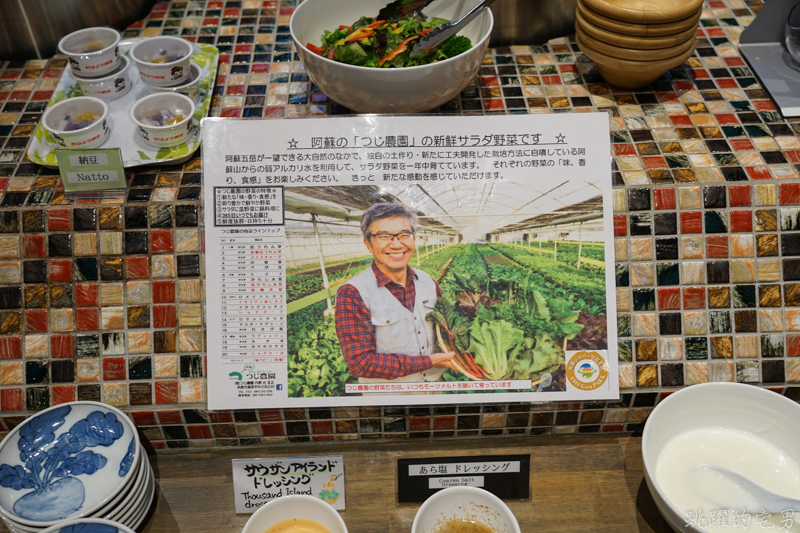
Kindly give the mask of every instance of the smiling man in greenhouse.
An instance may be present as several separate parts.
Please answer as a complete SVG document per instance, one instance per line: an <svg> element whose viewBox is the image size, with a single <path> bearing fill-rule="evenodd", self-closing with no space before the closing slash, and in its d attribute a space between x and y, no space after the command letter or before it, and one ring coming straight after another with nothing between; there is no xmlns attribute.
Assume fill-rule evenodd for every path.
<svg viewBox="0 0 800 533"><path fill-rule="evenodd" d="M374 255L371 267L354 277L337 291L335 318L337 334L348 370L363 383L392 381L415 382L440 380L445 369L450 367L455 352L433 353L436 345L433 324L424 318L434 309L441 291L437 283L425 272L410 268L408 264L415 251L416 214L404 206L391 203L372 204L361 217L361 229L366 247Z"/></svg>

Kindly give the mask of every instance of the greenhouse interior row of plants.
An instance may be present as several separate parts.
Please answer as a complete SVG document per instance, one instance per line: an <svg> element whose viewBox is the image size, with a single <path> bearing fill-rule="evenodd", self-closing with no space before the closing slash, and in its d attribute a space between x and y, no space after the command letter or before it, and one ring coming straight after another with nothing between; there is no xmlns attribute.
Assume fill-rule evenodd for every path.
<svg viewBox="0 0 800 533"><path fill-rule="evenodd" d="M294 397L344 396L345 384L356 381L348 371L335 333L336 290L372 264L372 258L360 229L361 214L372 204L386 202L401 204L416 212L415 252L408 265L431 275L443 292L429 318L436 324L438 341L468 359L472 372L445 371L446 381L528 379L550 391L565 390L564 365L565 350L607 349L604 225L601 191L591 184L567 181L554 187L552 183L542 187L481 182L452 184L307 188L288 188L285 194L287 249L287 323L289 335L289 395ZM501 347L487 355L480 347L491 336Z"/></svg>

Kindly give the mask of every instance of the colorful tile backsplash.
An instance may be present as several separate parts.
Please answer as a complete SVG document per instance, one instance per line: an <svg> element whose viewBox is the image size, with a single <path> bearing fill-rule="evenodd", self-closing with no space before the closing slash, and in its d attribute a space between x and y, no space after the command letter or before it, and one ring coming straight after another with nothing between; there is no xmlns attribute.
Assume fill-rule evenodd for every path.
<svg viewBox="0 0 800 533"><path fill-rule="evenodd" d="M671 70L649 87L631 92L607 85L569 37L543 44L490 49L477 78L455 99L433 112L456 114L503 114L608 111L614 156L612 170L621 397L619 401L414 407L259 410L212 412L206 410L203 293L202 160L199 154L181 165L137 168L125 200L67 202L56 171L30 163L25 155L31 136L67 63L64 58L0 62L0 428L6 432L34 411L70 400L99 400L126 409L155 449L253 445L276 442L636 431L661 397L684 386L711 381L737 381L767 387L800 401L800 119L783 119L736 48L739 35L759 11L762 0L706 0L694 55L682 66ZM293 50L288 25L296 0L191 1L157 3L148 17L124 31L124 37L174 35L219 47L220 59L210 116L235 118L279 118L349 113L314 88Z"/></svg>

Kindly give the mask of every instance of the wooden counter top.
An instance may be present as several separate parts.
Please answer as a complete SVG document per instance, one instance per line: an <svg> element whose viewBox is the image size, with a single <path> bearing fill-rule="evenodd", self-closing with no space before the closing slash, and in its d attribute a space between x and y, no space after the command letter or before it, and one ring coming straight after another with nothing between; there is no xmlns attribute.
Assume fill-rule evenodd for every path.
<svg viewBox="0 0 800 533"><path fill-rule="evenodd" d="M413 519L420 504L398 504L396 500L396 459L401 458L493 454L531 454L531 499L527 501L506 501L518 519L523 532L666 532L672 531L657 510L644 481L640 437L599 435L499 439L403 442L363 442L344 446L333 444L306 447L276 446L219 451L162 453L149 455L157 481L157 503L140 531L144 533L239 533L250 515L235 515L231 460L235 458L305 455L343 455L345 462L347 509L342 514L350 533L393 533L410 532Z"/></svg>

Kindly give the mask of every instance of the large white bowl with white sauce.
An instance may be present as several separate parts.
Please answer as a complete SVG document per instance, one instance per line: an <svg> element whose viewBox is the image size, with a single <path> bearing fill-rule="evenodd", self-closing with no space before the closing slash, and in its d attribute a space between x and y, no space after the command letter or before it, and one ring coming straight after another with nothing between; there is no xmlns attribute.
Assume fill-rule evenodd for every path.
<svg viewBox="0 0 800 533"><path fill-rule="evenodd" d="M717 530L716 524L705 529L697 525L698 514L690 517L684 513L701 511L706 500L712 502L712 509L722 506L717 502L739 500L738 489L730 487L730 479L698 465L708 464L736 471L773 492L796 498L800 497L800 404L774 392L754 386L736 383L706 383L688 387L672 394L656 406L646 422L642 443L645 480L659 510L675 531L682 533L697 533ZM760 529L755 513L741 513L740 525L744 526L745 514L751 514L749 528ZM773 517L776 531L781 526L780 518ZM704 515L707 525L710 518L707 508ZM772 466L766 468L758 462L765 462ZM732 526L725 531L737 531Z"/></svg>

